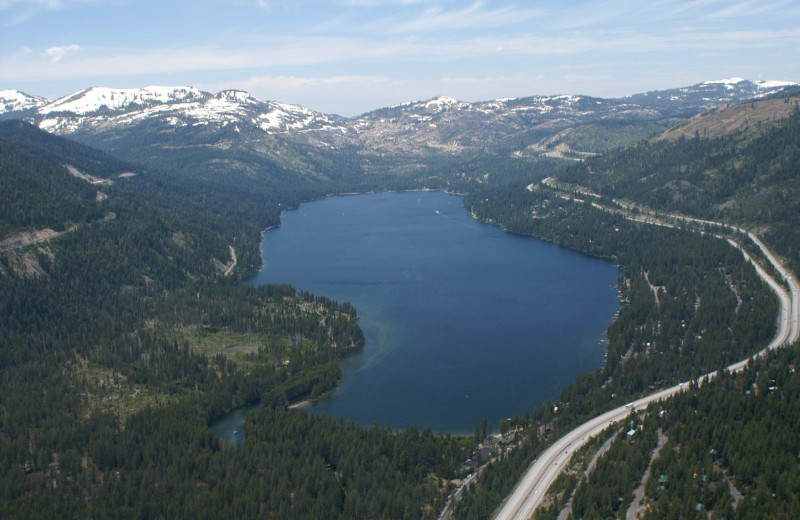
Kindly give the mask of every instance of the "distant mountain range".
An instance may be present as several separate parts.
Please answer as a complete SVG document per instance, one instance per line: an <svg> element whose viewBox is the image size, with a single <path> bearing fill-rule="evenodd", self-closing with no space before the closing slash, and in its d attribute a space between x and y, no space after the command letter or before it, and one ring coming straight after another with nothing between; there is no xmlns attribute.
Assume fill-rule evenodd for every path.
<svg viewBox="0 0 800 520"><path fill-rule="evenodd" d="M390 167L440 155L490 153L531 158L544 155L566 158L605 151L586 137L567 139L565 133L583 125L641 125L648 122L690 117L706 109L767 97L800 84L789 82L749 80L734 78L611 99L577 95L536 96L469 103L444 96L383 108L352 118L324 114L296 105L259 100L242 91L228 90L213 94L190 87L150 87L135 89L88 88L53 101L11 90L0 90L0 119L22 118L45 130L115 153L125 158L141 160L143 155L173 161L190 149L203 149L212 168L227 169L233 168L256 176L264 160L273 166L317 175L327 162L323 158L343 151L356 153L365 160L379 160L383 169L387 158L394 160ZM628 139L640 138L645 130L625 133ZM225 157L213 157L213 150L226 150ZM133 146L139 155L130 155ZM141 154L144 147L153 153Z"/></svg>
<svg viewBox="0 0 800 520"><path fill-rule="evenodd" d="M15 90L0 90L0 118L19 117L29 118L42 128L57 134L93 131L99 132L110 123L134 124L153 119L163 120L174 126L183 126L201 123L224 127L230 124L254 126L266 133L321 131L345 132L353 130L362 135L388 119L392 124L421 126L432 129L469 114L486 123L500 117L518 119L525 122L593 116L623 119L673 116L766 96L800 84L781 81L753 81L740 78L704 82L693 86L607 99L576 95L535 96L470 103L443 96L379 109L354 118L327 115L296 105L259 100L242 91L228 90L212 94L190 87L148 87L137 89L88 88L52 101Z"/></svg>

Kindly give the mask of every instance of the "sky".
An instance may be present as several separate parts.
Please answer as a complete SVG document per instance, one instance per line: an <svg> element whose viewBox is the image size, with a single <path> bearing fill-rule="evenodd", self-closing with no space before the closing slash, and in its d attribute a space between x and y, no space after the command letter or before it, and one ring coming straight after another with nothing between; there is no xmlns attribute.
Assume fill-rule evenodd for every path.
<svg viewBox="0 0 800 520"><path fill-rule="evenodd" d="M616 97L732 77L760 80L800 81L800 3L796 0L609 0L605 1L439 0L0 0L0 89L15 89L52 100L87 87L135 88L153 85L190 85L213 93L230 88L244 90L260 99L299 104L324 113L352 116L385 106L444 95L467 101L536 95L571 94Z"/></svg>

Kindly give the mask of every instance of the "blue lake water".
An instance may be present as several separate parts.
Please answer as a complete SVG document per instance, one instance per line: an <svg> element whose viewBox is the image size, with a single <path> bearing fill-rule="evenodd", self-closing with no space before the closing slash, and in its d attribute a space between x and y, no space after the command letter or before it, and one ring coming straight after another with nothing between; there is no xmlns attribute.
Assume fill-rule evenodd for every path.
<svg viewBox="0 0 800 520"><path fill-rule="evenodd" d="M532 410L536 405L553 398L580 373L596 369L602 362L604 351L597 343L620 305L614 288L619 272L615 265L533 239L516 236L470 218L459 197L440 192L412 192L333 197L308 203L284 214L281 227L266 231L262 247L264 267L250 284L284 283L356 305L366 338L365 347L342 362L344 377L339 389L330 397L306 407L309 412L344 416L366 425L376 423L397 428L430 426L435 432L471 433L483 416L496 425L499 419Z"/></svg>

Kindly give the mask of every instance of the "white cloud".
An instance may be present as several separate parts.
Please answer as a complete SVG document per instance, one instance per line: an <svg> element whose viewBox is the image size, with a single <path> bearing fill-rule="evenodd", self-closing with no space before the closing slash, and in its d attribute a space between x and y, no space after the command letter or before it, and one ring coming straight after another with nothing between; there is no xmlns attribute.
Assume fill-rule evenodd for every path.
<svg viewBox="0 0 800 520"><path fill-rule="evenodd" d="M439 7L431 7L412 17L402 20L395 16L370 22L370 26L378 31L399 34L409 34L471 29L484 29L501 27L513 25L528 21L541 15L542 11L538 10L507 7L492 9L486 7L482 1L476 1L467 7L458 9L443 9Z"/></svg>
<svg viewBox="0 0 800 520"><path fill-rule="evenodd" d="M341 110L344 102L358 99L361 107L373 108L365 103L363 96L374 97L376 92L383 92L397 88L402 81L382 76L352 75L319 76L264 75L218 83L199 84L199 88L213 92L229 89L243 89L261 100L279 101L307 106L314 109L331 112ZM358 109L347 107L354 114Z"/></svg>
<svg viewBox="0 0 800 520"><path fill-rule="evenodd" d="M353 6L362 6L373 7L389 5L412 5L425 3L426 0L343 0L343 4Z"/></svg>
<svg viewBox="0 0 800 520"><path fill-rule="evenodd" d="M468 101L488 100L499 97L532 95L544 89L549 92L560 93L552 81L536 75L489 75L485 76L448 76L412 79L383 76L341 76L319 77L285 76L259 76L222 83L197 85L201 89L213 92L231 88L242 88L261 100L283 101L308 107L324 113L337 113L347 116L352 116L383 107L445 95Z"/></svg>
<svg viewBox="0 0 800 520"><path fill-rule="evenodd" d="M675 33L647 34L638 32L614 33L603 31L586 31L553 35L497 35L439 41L401 37L380 41L358 38L311 37L299 38L266 39L256 46L245 50L210 47L189 47L165 49L93 49L91 57L81 55L67 61L62 59L66 54L81 49L77 44L51 47L41 55L48 60L47 66L22 54L0 56L0 70L5 81L28 81L99 76L124 76L201 71L220 71L224 70L350 64L361 64L362 70L370 70L370 66L362 63L385 63L398 60L434 63L494 56L500 52L507 56L549 57L571 55L579 57L598 53L624 55L633 55L651 52L702 52L726 50L759 49L800 44L800 29L720 31L716 32L689 28Z"/></svg>
<svg viewBox="0 0 800 520"><path fill-rule="evenodd" d="M308 77L301 76L279 75L275 76L265 75L252 77L243 80L201 85L201 87L212 91L231 89L243 89L251 93L260 92L295 92L299 90L316 90L329 87L341 88L362 87L368 87L373 88L380 85L389 85L396 81L388 77L372 76L345 75L324 77L320 76Z"/></svg>
<svg viewBox="0 0 800 520"><path fill-rule="evenodd" d="M770 2L762 0L755 1L750 0L733 3L726 2L724 6L707 16L712 19L725 19L737 17L750 17L772 13L778 13L786 8L794 9L796 13L796 5L788 3L784 1Z"/></svg>
<svg viewBox="0 0 800 520"><path fill-rule="evenodd" d="M23 24L33 18L44 13L58 11L81 4L99 3L105 0L0 0L0 25L5 26L11 26Z"/></svg>
<svg viewBox="0 0 800 520"><path fill-rule="evenodd" d="M44 55L48 57L52 63L57 63L68 53L77 51L81 49L80 45L74 44L66 46L54 46L49 48L44 51Z"/></svg>
<svg viewBox="0 0 800 520"><path fill-rule="evenodd" d="M791 25L790 20L797 20L799 13L796 0L692 0L688 1L662 0L651 0L647 2L636 0L592 0L575 4L567 3L562 7L549 11L546 17L551 31L582 30L593 28L597 30L638 30L642 32L659 33L703 21L706 32L724 28L720 24L727 24L727 29L732 29L734 24L741 28L776 27Z"/></svg>
<svg viewBox="0 0 800 520"><path fill-rule="evenodd" d="M60 4L57 0L50 1L28 0L0 0L0 13L3 26L12 26L22 24L42 12L57 9Z"/></svg>
<svg viewBox="0 0 800 520"><path fill-rule="evenodd" d="M63 2L59 0L0 0L0 10L4 10L18 6L34 6L46 9L54 9L60 7Z"/></svg>

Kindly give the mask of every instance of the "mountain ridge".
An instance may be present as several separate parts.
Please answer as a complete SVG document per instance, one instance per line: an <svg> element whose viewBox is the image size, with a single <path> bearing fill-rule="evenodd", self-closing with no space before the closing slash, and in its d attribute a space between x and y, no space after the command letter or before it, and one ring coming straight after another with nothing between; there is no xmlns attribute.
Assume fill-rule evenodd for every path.
<svg viewBox="0 0 800 520"><path fill-rule="evenodd" d="M114 112L130 111L128 107L146 107L162 104L177 104L183 102L206 100L212 98L251 104L261 103L276 107L290 107L301 112L317 114L339 121L354 121L375 114L384 114L388 111L429 109L436 106L435 113L455 108L462 109L476 108L485 111L507 107L512 110L527 110L522 105L538 104L552 107L553 101L565 101L567 105L582 100L596 100L621 103L644 100L675 101L684 100L694 94L716 95L718 99L730 98L735 101L766 96L787 87L798 86L797 82L771 80L749 80L741 78L729 78L718 80L710 80L686 87L651 91L614 98L603 98L589 95L577 94L536 95L469 102L443 95L435 96L428 99L408 101L387 107L380 107L353 117L344 117L315 111L296 104L261 100L240 89L225 89L215 94L203 91L191 86L148 86L140 88L112 88L96 86L80 90L51 101L39 96L35 96L13 89L0 90L0 117L33 108L41 115L63 112L78 114L88 114L105 109ZM713 104L716 99L706 96L703 100ZM725 92L728 96L720 96L720 91ZM90 102L81 105L80 100Z"/></svg>
<svg viewBox="0 0 800 520"><path fill-rule="evenodd" d="M611 146L630 144L707 109L773 95L798 83L733 79L707 81L692 86L609 99L573 94L544 95L470 102L443 96L381 108L352 118L324 114L299 105L259 100L243 90L224 90L215 94L186 86L133 89L88 88L49 102L11 90L0 98L0 119L21 118L45 130L153 167L169 169L177 165L188 177L197 174L223 179L235 174L274 178L284 170L312 182L333 177L338 164L351 172L381 175L420 176L422 180L437 177L434 166L451 157L457 157L473 178L484 175L474 163L490 157L521 164L545 160L573 160L603 152ZM607 130L622 127L609 141ZM583 132L571 132L587 125L596 125Z"/></svg>

